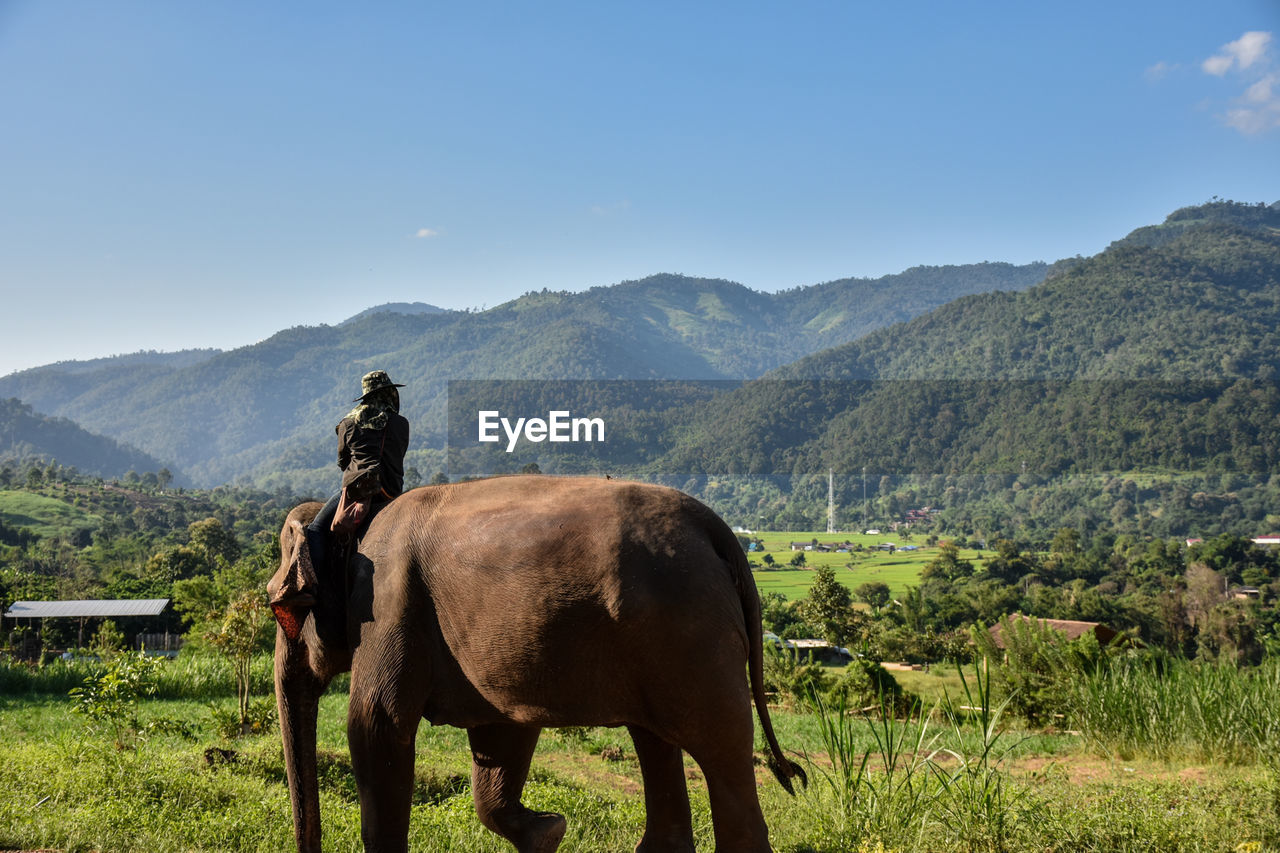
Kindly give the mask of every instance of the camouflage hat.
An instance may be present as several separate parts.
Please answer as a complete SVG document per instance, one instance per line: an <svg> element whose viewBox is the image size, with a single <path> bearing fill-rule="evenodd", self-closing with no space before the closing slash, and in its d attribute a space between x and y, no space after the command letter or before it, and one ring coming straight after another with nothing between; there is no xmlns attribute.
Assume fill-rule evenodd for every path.
<svg viewBox="0 0 1280 853"><path fill-rule="evenodd" d="M393 383L386 372L382 370L374 370L364 375L361 382L362 386L362 396L355 398L355 402L363 399L373 392L389 387L399 388L405 386L403 384Z"/></svg>

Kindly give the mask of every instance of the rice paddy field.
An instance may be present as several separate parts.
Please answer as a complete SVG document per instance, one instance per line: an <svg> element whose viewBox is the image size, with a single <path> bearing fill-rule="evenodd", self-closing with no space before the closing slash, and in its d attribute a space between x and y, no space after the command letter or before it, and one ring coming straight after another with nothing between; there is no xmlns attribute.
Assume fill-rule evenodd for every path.
<svg viewBox="0 0 1280 853"><path fill-rule="evenodd" d="M763 542L764 548L748 554L757 586L761 593L775 592L785 595L789 601L803 598L812 584L815 567L828 566L835 570L837 580L851 590L868 581L881 581L887 584L895 597L903 594L908 586L917 585L924 566L938 555L939 545L928 545L924 537L905 537L894 534L870 535L862 533L788 532L759 532L752 535ZM846 552L832 551L797 551L792 549L792 542L812 543L815 539L822 544L848 545L851 549ZM959 557L972 561L976 568L982 564L983 552L972 548L961 548ZM789 562L798 554L804 554L804 568L793 568ZM770 555L774 562L772 568L764 563L764 554ZM886 544L897 546L893 552L879 549Z"/></svg>

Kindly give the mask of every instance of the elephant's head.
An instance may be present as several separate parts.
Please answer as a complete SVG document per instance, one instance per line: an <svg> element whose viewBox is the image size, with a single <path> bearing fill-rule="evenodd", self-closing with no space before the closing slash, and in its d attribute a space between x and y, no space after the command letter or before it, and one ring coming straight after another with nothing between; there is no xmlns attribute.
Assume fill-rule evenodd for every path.
<svg viewBox="0 0 1280 853"><path fill-rule="evenodd" d="M318 590L318 580L305 552L304 524L296 508L287 518L280 537L281 551L281 566L269 582L267 589L270 606L280 628L289 640L297 640L301 632L303 623L315 604Z"/></svg>
<svg viewBox="0 0 1280 853"><path fill-rule="evenodd" d="M297 844L300 851L320 851L319 801L316 762L316 725L319 698L334 675L350 668L350 653L346 643L345 614L346 584L330 579L323 583L300 556L304 540L303 527L321 510L319 503L306 503L289 512L281 532L281 566L268 584L269 602L278 623L275 657L275 685Z"/></svg>

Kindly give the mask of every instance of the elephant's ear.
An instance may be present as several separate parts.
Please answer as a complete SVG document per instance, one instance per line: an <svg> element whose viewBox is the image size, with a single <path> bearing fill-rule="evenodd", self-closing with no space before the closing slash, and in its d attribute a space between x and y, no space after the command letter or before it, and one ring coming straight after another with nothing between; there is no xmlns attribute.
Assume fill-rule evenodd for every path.
<svg viewBox="0 0 1280 853"><path fill-rule="evenodd" d="M307 614L316 602L319 589L319 584L302 524L297 519L289 519L282 531L281 540L281 566L268 584L269 603L279 625L289 640L296 640L300 633Z"/></svg>

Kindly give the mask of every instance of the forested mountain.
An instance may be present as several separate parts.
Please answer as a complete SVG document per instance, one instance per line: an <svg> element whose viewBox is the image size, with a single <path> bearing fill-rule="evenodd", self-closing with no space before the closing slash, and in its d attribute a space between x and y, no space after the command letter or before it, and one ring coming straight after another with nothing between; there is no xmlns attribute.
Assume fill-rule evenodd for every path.
<svg viewBox="0 0 1280 853"><path fill-rule="evenodd" d="M407 303L402 302L388 303L366 309L345 320L343 324L350 323L371 315L381 313L391 313L413 315L447 313L446 309L420 302Z"/></svg>
<svg viewBox="0 0 1280 853"><path fill-rule="evenodd" d="M1194 220L1195 208L1173 214L1164 228L1141 229L1098 255L1075 263L1037 287L1018 293L992 293L962 298L905 324L880 330L859 340L800 360L777 372L779 378L894 379L950 378L1215 379L1280 377L1280 208L1239 205L1240 221Z"/></svg>
<svg viewBox="0 0 1280 853"><path fill-rule="evenodd" d="M294 327L257 344L183 363L144 362L134 367L114 359L101 364L72 363L48 366L0 378L0 393L147 450L184 481L212 485L245 477L263 485L327 490L333 483L333 424L349 407L362 373L378 366L408 386L403 393L405 410L414 427L409 464L436 465L443 443L446 381L465 378L752 378L796 358L978 291L1023 289L1043 279L1047 266L990 263L958 267L923 267L875 280L850 279L773 294L760 293L727 281L663 275L577 293L542 291L484 311L436 313L390 306L357 315L338 326Z"/></svg>
<svg viewBox="0 0 1280 853"><path fill-rule="evenodd" d="M1142 229L1096 256L1079 261L1028 291L968 296L907 322L795 362L708 403L680 443L653 469L717 475L783 477L792 491L807 477L811 517L829 468L845 478L844 503L853 503L859 472L872 471L871 495L880 499L900 490L905 500L945 504L946 488L1007 492L1001 512L1013 513L1019 489L1024 492L1023 516L1034 510L1028 489L1065 476L1091 482L1059 516L1095 498L1107 501L1103 515L1177 534L1222 512L1214 521L1256 530L1274 526L1280 452L1280 208L1218 203L1177 212L1161 227ZM1179 506L1170 506L1172 483L1181 476ZM1154 477L1170 488L1138 494Z"/></svg>
<svg viewBox="0 0 1280 853"><path fill-rule="evenodd" d="M40 460L47 462L56 459L60 465L75 468L84 473L107 478L121 477L130 472L159 472L165 466L153 457L105 437L88 433L69 419L43 416L18 400L12 399L0 400L0 464L12 464L15 468L24 463Z"/></svg>

